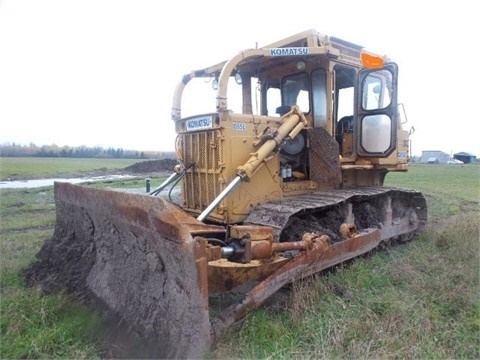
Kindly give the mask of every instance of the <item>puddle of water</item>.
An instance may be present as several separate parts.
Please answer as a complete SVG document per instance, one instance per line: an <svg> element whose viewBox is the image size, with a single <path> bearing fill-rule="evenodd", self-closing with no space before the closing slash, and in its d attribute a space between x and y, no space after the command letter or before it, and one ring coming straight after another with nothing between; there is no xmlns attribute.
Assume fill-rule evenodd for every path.
<svg viewBox="0 0 480 360"><path fill-rule="evenodd" d="M41 179L25 180L3 181L0 182L0 189L7 189L28 188L32 188L48 186L53 186L55 181L62 182L66 182L75 184L95 181L114 180L122 179L127 178L132 178L135 176L127 175L111 175L109 176L103 176L87 178L61 178Z"/></svg>

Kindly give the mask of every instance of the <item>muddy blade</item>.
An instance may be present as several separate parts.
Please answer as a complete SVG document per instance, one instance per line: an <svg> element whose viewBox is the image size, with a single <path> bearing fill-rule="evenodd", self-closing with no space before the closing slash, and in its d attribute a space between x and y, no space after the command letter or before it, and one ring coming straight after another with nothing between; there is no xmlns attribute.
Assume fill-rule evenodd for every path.
<svg viewBox="0 0 480 360"><path fill-rule="evenodd" d="M97 189L65 183L55 183L56 223L53 237L45 243L39 254L39 259L28 268L25 274L30 285L37 284L49 292L65 289L85 302L99 306L108 316L119 320L118 326L132 334L136 334L137 344L141 344L141 351L126 348L136 357L175 358L200 357L210 346L210 325L207 305L198 284L198 273L195 263L194 242L190 234L182 229L181 219L185 214L161 198Z"/></svg>

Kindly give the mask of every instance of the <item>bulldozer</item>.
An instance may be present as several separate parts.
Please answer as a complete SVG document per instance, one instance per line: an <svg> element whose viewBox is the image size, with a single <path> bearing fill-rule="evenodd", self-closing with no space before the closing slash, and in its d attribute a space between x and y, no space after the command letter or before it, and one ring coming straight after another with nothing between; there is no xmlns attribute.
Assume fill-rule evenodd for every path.
<svg viewBox="0 0 480 360"><path fill-rule="evenodd" d="M225 332L281 289L294 281L310 276L369 252L383 244L408 241L421 231L428 219L425 197L419 191L384 186L384 180L389 171L406 172L409 166L411 149L411 131L404 129L406 118L404 108L397 98L398 66L385 55L374 53L359 45L310 29L265 46L243 50L228 60L184 74L174 90L171 117L175 125L177 164L164 182L148 193L140 194L58 182L54 185L56 220L53 237L47 240L26 272L28 284L41 286L45 292L64 290L118 320L117 325L142 343L141 354L161 358L202 358ZM180 196L175 200L164 195L168 189L180 189Z"/></svg>

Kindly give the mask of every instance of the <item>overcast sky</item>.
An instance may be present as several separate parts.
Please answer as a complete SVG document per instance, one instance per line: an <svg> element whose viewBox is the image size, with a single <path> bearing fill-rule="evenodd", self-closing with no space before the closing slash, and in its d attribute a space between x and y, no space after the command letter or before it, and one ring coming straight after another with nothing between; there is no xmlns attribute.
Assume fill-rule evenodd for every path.
<svg viewBox="0 0 480 360"><path fill-rule="evenodd" d="M414 154L420 155L422 150L441 150L447 153L465 151L480 156L478 96L479 72L476 68L478 42L473 36L479 32L479 22L474 0L424 2L416 1L337 0L327 1L300 0L290 1L244 0L236 1L206 0L202 1L94 0L0 0L0 143L13 142L22 144L120 147L125 149L162 151L173 150L175 134L170 112L174 88L183 74L227 59L243 49L263 45L311 28L364 46L368 49L388 56L400 65L399 102L404 102L409 122L406 127L415 126L416 132L412 137Z"/></svg>

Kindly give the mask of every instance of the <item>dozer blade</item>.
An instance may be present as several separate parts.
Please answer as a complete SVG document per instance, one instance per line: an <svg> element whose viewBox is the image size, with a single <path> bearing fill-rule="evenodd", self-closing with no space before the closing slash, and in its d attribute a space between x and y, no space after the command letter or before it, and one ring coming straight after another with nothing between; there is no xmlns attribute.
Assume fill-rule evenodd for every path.
<svg viewBox="0 0 480 360"><path fill-rule="evenodd" d="M117 327L130 335L134 334L141 346L121 351L134 351L135 357L176 358L199 358L209 349L211 337L207 295L201 288L200 276L206 276L197 270L194 241L184 224L192 221L190 216L161 198L56 182L55 186L56 222L53 237L47 241L41 250L36 261L25 271L28 284L41 286L45 292L65 290L88 304L93 304L105 315L117 322Z"/></svg>

